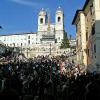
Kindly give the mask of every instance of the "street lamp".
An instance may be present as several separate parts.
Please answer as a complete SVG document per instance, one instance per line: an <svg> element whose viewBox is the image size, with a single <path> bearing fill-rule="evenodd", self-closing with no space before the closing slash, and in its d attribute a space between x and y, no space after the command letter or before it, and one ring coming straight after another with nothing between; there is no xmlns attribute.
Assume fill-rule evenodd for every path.
<svg viewBox="0 0 100 100"><path fill-rule="evenodd" d="M21 55L22 53L22 42L21 44Z"/></svg>
<svg viewBox="0 0 100 100"><path fill-rule="evenodd" d="M30 48L31 47L27 48L27 57L28 57L30 52Z"/></svg>
<svg viewBox="0 0 100 100"><path fill-rule="evenodd" d="M28 56L28 47L27 49L27 58Z"/></svg>
<svg viewBox="0 0 100 100"><path fill-rule="evenodd" d="M50 56L51 54L51 42L50 44Z"/></svg>

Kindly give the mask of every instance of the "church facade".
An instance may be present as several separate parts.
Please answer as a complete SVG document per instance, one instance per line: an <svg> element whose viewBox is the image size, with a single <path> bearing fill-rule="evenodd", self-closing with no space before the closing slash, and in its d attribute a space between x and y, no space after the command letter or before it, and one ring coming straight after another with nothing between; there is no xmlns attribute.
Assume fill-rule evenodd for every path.
<svg viewBox="0 0 100 100"><path fill-rule="evenodd" d="M42 55L45 53L46 55L52 53L50 52L54 51L54 54L58 52L59 51L55 51L58 50L61 44L64 37L64 14L61 8L59 6L57 10L56 9L55 18L55 22L53 23L50 22L50 14L47 12L42 8L39 13L38 16L38 29L36 33L32 32L26 33L20 33L5 35L1 35L0 38L0 42L4 43L7 46L13 47L17 47L21 48L21 52L23 52L27 57L31 55L31 56Z"/></svg>
<svg viewBox="0 0 100 100"><path fill-rule="evenodd" d="M51 37L55 39L53 40L52 38L53 41L57 43L61 43L63 38L64 30L64 16L63 12L60 7L59 7L56 12L55 17L55 23L53 24L50 23L50 17L49 13L48 16L44 9L41 10L39 14L38 21L38 28L37 39L37 43L42 43L44 40L44 38L49 37L50 38Z"/></svg>

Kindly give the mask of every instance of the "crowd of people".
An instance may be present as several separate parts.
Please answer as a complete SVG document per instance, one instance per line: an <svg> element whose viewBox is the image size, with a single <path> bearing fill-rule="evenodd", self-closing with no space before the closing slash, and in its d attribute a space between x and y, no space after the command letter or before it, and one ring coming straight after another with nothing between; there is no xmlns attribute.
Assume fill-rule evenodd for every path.
<svg viewBox="0 0 100 100"><path fill-rule="evenodd" d="M100 100L100 75L95 73L89 73L85 72L81 73L79 66L76 66L73 60L69 60L69 59L63 56L55 57L43 56L39 56L32 59L28 59L27 61L19 61L11 62L0 64L0 100L5 100L3 99L7 98L7 100L90 100L91 98L95 100Z"/></svg>

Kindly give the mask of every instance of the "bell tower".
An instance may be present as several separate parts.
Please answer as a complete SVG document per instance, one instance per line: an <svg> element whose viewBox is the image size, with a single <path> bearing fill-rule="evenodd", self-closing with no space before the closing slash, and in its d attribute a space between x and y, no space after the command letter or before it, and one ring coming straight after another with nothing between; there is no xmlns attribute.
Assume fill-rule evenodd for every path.
<svg viewBox="0 0 100 100"><path fill-rule="evenodd" d="M56 25L62 25L62 27L61 27L63 30L64 20L64 15L62 10L61 7L58 7L58 9L56 11L55 21Z"/></svg>
<svg viewBox="0 0 100 100"><path fill-rule="evenodd" d="M56 9L55 22L55 28L56 34L55 34L57 42L57 43L61 43L63 39L64 33L64 14L62 9L60 8L62 7L58 7L57 11Z"/></svg>
<svg viewBox="0 0 100 100"><path fill-rule="evenodd" d="M43 29L43 27L46 23L46 11L42 8L39 13L38 20L38 31L42 31Z"/></svg>

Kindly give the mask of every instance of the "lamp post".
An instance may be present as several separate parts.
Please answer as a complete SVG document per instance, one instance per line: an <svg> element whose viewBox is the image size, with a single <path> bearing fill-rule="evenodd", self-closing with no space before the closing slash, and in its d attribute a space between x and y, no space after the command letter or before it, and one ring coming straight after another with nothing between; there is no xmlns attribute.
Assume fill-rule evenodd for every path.
<svg viewBox="0 0 100 100"><path fill-rule="evenodd" d="M28 56L28 47L27 49L27 58Z"/></svg>
<svg viewBox="0 0 100 100"><path fill-rule="evenodd" d="M21 44L21 55L22 53L22 42Z"/></svg>
<svg viewBox="0 0 100 100"><path fill-rule="evenodd" d="M50 44L50 56L51 54L51 42Z"/></svg>
<svg viewBox="0 0 100 100"><path fill-rule="evenodd" d="M30 47L28 47L27 50L27 57L31 56L30 55Z"/></svg>

